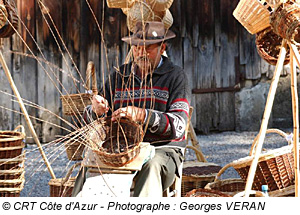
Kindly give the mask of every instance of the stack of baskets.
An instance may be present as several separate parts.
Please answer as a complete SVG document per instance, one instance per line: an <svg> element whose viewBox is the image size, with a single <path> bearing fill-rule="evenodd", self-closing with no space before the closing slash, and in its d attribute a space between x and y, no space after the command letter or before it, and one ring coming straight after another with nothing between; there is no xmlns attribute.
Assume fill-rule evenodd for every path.
<svg viewBox="0 0 300 215"><path fill-rule="evenodd" d="M95 67L94 63L91 61L87 64L86 77L86 85L87 89L85 90L89 91L91 76L92 78L92 94L88 92L84 93L74 94L65 95L61 96L62 105L63 109L63 114L68 115L82 115L86 106L91 104L91 102L92 96L98 94ZM64 144L65 146L68 159L74 161L82 160L82 156L84 148L85 148L83 143L81 142L79 138L69 138Z"/></svg>
<svg viewBox="0 0 300 215"><path fill-rule="evenodd" d="M72 174L75 168L81 165L81 162L77 162L72 166L71 167L64 178L51 179L48 184L49 184L50 188L50 197L70 197L72 196L72 192L75 184L76 177L71 177Z"/></svg>
<svg viewBox="0 0 300 215"><path fill-rule="evenodd" d="M171 13L169 9L174 1L172 0L107 0L108 7L113 8L121 8L124 13L127 17L127 26L130 31L134 33L134 29L136 22L143 21L160 21L164 23L166 29L169 29L173 23L173 18Z"/></svg>
<svg viewBox="0 0 300 215"><path fill-rule="evenodd" d="M0 134L0 197L7 197L18 196L23 188L25 180L25 173L24 166L25 156L25 152L22 153L23 149L25 145L23 140L25 139L24 127L20 125L13 131L1 131ZM21 132L17 132L18 129L21 129Z"/></svg>

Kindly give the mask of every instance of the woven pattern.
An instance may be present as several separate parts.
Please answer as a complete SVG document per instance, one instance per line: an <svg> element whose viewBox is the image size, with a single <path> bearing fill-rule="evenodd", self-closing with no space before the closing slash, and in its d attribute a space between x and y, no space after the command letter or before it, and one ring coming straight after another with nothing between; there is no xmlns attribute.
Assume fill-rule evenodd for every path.
<svg viewBox="0 0 300 215"><path fill-rule="evenodd" d="M282 4L278 7L276 9L273 13L270 19L270 22L272 27L277 34L295 44L300 44L300 33L299 35L300 25L299 21L300 17L300 13L299 4L297 4L292 1L287 1L286 3Z"/></svg>
<svg viewBox="0 0 300 215"><path fill-rule="evenodd" d="M170 8L173 2L173 0L146 0L150 3L149 4L154 11L165 11Z"/></svg>
<svg viewBox="0 0 300 215"><path fill-rule="evenodd" d="M256 45L258 53L260 56L262 58L270 64L272 65L276 65L278 58L281 46L282 40L282 38L273 31L271 27L269 27L264 30L256 34ZM290 60L290 55L289 48L288 46L286 57L285 55L284 65L288 64Z"/></svg>
<svg viewBox="0 0 300 215"><path fill-rule="evenodd" d="M244 180L240 179L226 179L222 180L219 180L214 182L208 183L205 187L205 189L214 190L220 191L228 195L233 196L238 193L244 191L245 189L246 182Z"/></svg>
<svg viewBox="0 0 300 215"><path fill-rule="evenodd" d="M231 196L219 191L214 190L210 190L204 189L198 188L200 189L195 189L187 193L186 193L185 197L231 197Z"/></svg>
<svg viewBox="0 0 300 215"><path fill-rule="evenodd" d="M69 141L64 144L66 151L68 159L72 161L78 161L83 159L83 157L82 157L85 146L82 142L78 141Z"/></svg>
<svg viewBox="0 0 300 215"><path fill-rule="evenodd" d="M0 38L4 38L12 36L15 32L15 28L17 31L18 25L18 21L16 4L15 4L14 0L3 0L8 15L7 18L9 22L6 23L0 30Z"/></svg>
<svg viewBox="0 0 300 215"><path fill-rule="evenodd" d="M104 125L104 129L106 133L106 139L99 143L94 140L99 140L99 133L93 129L90 135L90 138L93 143L92 144L98 145L99 150L93 150L101 161L106 164L111 166L118 167L123 166L128 163L132 161L136 158L140 151L140 143L143 138L143 133L140 125L134 122L130 121L126 119L121 119L117 121L112 122L110 117L105 119Z"/></svg>
<svg viewBox="0 0 300 215"><path fill-rule="evenodd" d="M131 7L135 0L107 0L107 4L109 8L126 8Z"/></svg>
<svg viewBox="0 0 300 215"><path fill-rule="evenodd" d="M240 1L233 13L234 17L246 28L249 33L254 34L270 26L269 19L269 14L271 9L272 9L265 0L240 0ZM266 6L262 6L265 2Z"/></svg>

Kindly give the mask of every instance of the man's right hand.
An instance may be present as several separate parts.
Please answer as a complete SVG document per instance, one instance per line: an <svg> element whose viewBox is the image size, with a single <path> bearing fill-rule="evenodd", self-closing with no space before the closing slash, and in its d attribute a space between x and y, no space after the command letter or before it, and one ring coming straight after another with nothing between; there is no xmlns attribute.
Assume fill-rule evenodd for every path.
<svg viewBox="0 0 300 215"><path fill-rule="evenodd" d="M99 116L100 116L105 113L107 113L109 109L108 105L108 101L103 97L99 95L93 95L92 102L92 110Z"/></svg>

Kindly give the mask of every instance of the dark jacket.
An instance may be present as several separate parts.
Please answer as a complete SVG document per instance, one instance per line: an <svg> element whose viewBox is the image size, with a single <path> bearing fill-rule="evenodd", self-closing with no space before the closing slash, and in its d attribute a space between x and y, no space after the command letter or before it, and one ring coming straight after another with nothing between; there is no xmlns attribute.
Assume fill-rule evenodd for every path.
<svg viewBox="0 0 300 215"><path fill-rule="evenodd" d="M191 91L188 85L186 76L183 70L179 67L175 65L167 58L163 56L163 63L152 74L147 76L146 82L141 80L134 72L136 68L130 63L121 66L119 71L114 72L107 81L105 85L105 89L100 94L108 100L109 104L113 111L121 107L132 106L143 108L146 110L146 119L143 126L147 126L147 131L144 138L144 142L149 142L156 146L166 145L170 146L185 147L184 138L185 130L188 118L190 98ZM111 116L111 111L107 113Z"/></svg>

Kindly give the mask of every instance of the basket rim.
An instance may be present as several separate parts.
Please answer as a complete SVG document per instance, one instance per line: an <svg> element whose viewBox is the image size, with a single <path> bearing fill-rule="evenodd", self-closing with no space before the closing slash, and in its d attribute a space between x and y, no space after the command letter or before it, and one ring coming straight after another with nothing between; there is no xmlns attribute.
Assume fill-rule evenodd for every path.
<svg viewBox="0 0 300 215"><path fill-rule="evenodd" d="M266 160L292 152L293 146L291 145L287 145L289 146L283 146L283 147L271 150L265 153L262 153L260 154L258 162L266 161ZM242 158L241 158L232 162L232 167L236 167L238 166L239 168L247 166L251 163L254 158L254 155L250 156L249 156Z"/></svg>
<svg viewBox="0 0 300 215"><path fill-rule="evenodd" d="M10 147L6 147L0 148L0 151L9 151L13 150L22 149L25 147L25 143L23 142L20 144L22 145Z"/></svg>
<svg viewBox="0 0 300 215"><path fill-rule="evenodd" d="M21 132L13 131L0 131L0 135L7 135L3 133L12 133L8 135L11 136L13 137L4 138L0 138L0 143L4 142L11 141L21 140L25 138L25 134Z"/></svg>
<svg viewBox="0 0 300 215"><path fill-rule="evenodd" d="M0 159L0 165L15 163L23 163L21 162L25 161L25 153L24 153L19 156L11 158L6 158Z"/></svg>
<svg viewBox="0 0 300 215"><path fill-rule="evenodd" d="M92 151L99 155L104 155L108 157L112 157L116 155L121 156L127 154L132 151L134 151L138 148L140 148L141 142L139 142L132 148L131 148L127 151L119 153L109 153L101 150L97 150L93 149Z"/></svg>

